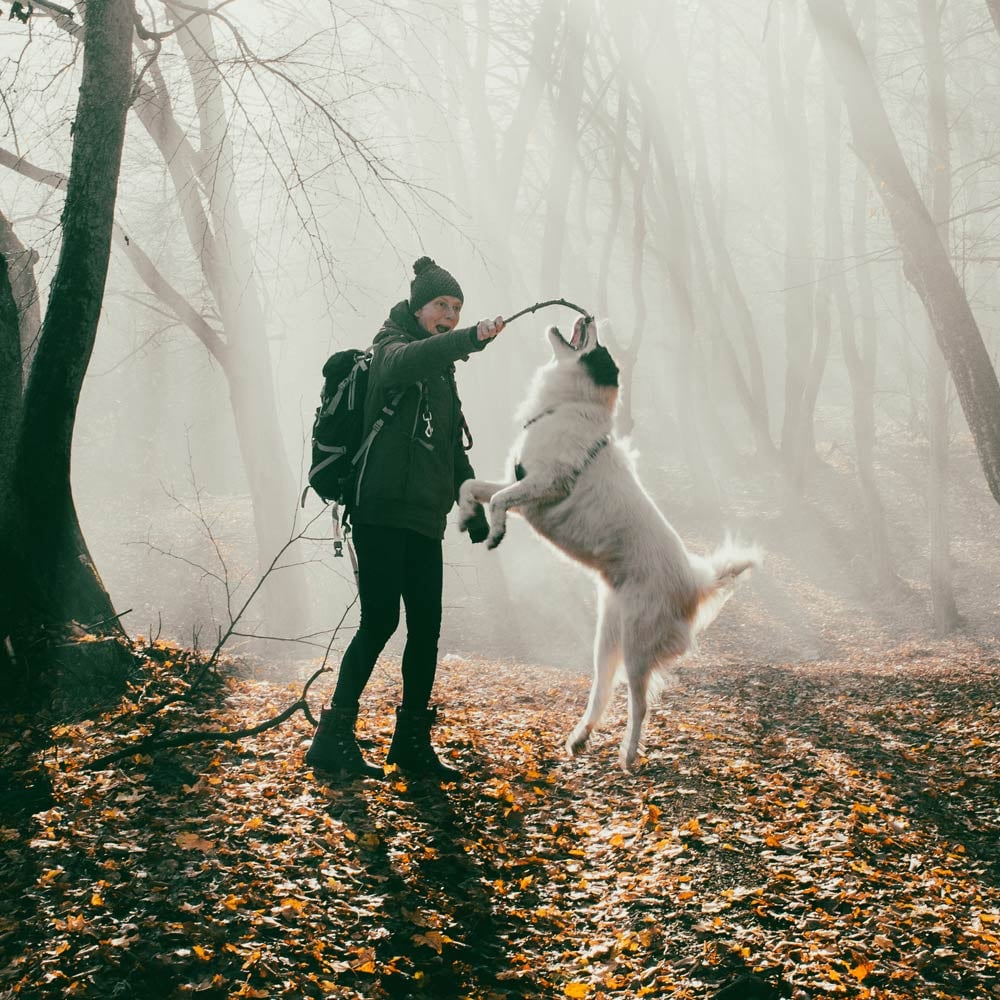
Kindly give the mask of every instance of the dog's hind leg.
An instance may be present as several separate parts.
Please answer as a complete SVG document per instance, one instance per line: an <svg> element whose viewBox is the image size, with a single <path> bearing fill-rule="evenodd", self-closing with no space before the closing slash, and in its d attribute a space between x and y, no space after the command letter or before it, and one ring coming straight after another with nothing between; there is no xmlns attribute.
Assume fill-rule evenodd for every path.
<svg viewBox="0 0 1000 1000"><path fill-rule="evenodd" d="M599 585L598 592L598 618L594 649L593 680L586 711L568 738L566 745L569 753L575 755L581 751L594 728L598 725L605 713L614 690L615 676L621 660L622 635L621 613L612 593Z"/></svg>
<svg viewBox="0 0 1000 1000"><path fill-rule="evenodd" d="M630 772L638 755L642 736L642 730L648 707L647 692L650 674L654 666L653 661L646 657L639 657L626 651L626 674L628 685L628 721L625 734L620 747L619 762L623 771Z"/></svg>
<svg viewBox="0 0 1000 1000"><path fill-rule="evenodd" d="M661 623L655 615L646 621L634 620L625 623L624 662L629 695L628 722L620 750L620 763L623 771L630 772L640 749L644 721L647 713L649 684L656 671L685 653L690 645L690 631L685 623L677 623L660 637L655 634Z"/></svg>

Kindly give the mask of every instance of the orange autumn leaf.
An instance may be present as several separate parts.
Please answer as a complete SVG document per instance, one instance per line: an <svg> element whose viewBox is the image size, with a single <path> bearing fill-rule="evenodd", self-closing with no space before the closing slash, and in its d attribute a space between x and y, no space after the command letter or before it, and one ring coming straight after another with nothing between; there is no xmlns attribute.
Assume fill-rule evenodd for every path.
<svg viewBox="0 0 1000 1000"><path fill-rule="evenodd" d="M183 850L190 850L209 851L214 849L216 845L214 841L207 840L192 832L185 832L177 835L175 841Z"/></svg>

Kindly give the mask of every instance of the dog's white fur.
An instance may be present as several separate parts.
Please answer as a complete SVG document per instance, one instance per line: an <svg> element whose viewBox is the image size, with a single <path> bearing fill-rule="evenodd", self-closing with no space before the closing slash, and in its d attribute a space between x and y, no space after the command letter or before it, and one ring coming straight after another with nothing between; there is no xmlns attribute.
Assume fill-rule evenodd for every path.
<svg viewBox="0 0 1000 1000"><path fill-rule="evenodd" d="M629 690L628 724L620 749L621 768L630 771L638 755L650 684L656 674L693 648L697 633L714 619L740 575L760 562L760 551L728 542L706 558L691 553L642 487L626 449L610 435L617 396L617 369L597 340L596 324L579 319L569 345L553 326L546 331L553 350L553 360L538 371L531 391L520 412L521 419L529 421L513 446L512 461L521 467L522 479L505 483L468 480L460 487L459 527L465 531L483 504L488 504L490 528L487 544L492 549L505 537L507 511L516 510L538 532L562 552L598 575L598 619L594 650L593 682L586 711L566 742L570 754L579 752L605 713L622 663ZM583 360L594 349L605 353L604 385L596 384ZM595 445L607 436L608 443L595 452Z"/></svg>

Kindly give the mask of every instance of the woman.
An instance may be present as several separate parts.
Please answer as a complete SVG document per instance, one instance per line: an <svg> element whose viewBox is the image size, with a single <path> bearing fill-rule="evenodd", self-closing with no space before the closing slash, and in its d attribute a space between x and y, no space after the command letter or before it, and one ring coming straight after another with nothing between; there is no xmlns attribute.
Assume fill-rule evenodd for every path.
<svg viewBox="0 0 1000 1000"><path fill-rule="evenodd" d="M407 636L402 661L403 701L396 711L396 726L387 760L405 774L454 780L460 773L439 761L429 740L437 709L428 706L436 670L443 586L442 540L448 512L457 499L460 484L475 475L463 448L461 406L454 382L454 362L482 350L504 327L504 319L482 320L476 327L457 329L464 296L456 279L427 256L415 261L409 299L394 305L374 342L365 407L365 426L370 429L387 401L404 389L394 415L387 420L362 462L354 492L351 519L359 572L360 626L343 657L331 706L323 712L305 761L311 766L347 775L381 777L384 771L365 762L354 732L361 697L378 657L399 623L400 599L405 607ZM488 531L485 517L469 532L474 541L483 541Z"/></svg>

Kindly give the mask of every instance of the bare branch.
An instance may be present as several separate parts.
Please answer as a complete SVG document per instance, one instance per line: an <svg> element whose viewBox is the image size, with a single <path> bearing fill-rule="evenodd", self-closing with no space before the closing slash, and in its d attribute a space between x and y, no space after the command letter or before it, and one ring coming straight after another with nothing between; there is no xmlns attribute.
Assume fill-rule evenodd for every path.
<svg viewBox="0 0 1000 1000"><path fill-rule="evenodd" d="M278 715L255 726L233 731L199 731L179 732L165 738L154 735L139 740L125 748L99 758L84 765L84 770L100 770L112 763L155 749L174 748L199 743L229 743L257 735L280 725L299 711L308 708L302 698L294 702Z"/></svg>
<svg viewBox="0 0 1000 1000"><path fill-rule="evenodd" d="M60 190L66 187L67 178L63 173L48 171L36 166L24 158L18 156L6 149L0 147L0 166L4 166L27 178Z"/></svg>
<svg viewBox="0 0 1000 1000"><path fill-rule="evenodd" d="M174 35L196 18L202 15L210 15L214 14L223 7L234 1L232 0L224 0L217 7L209 10L178 4L172 4L167 6L181 6L193 12L189 17L180 22L173 28L167 31L150 31L144 27L141 16L136 12L135 20L136 34L142 39L160 42Z"/></svg>
<svg viewBox="0 0 1000 1000"><path fill-rule="evenodd" d="M226 362L227 346L220 332L213 328L166 279L139 245L116 225L116 233L135 272L158 299L169 307L178 320L190 329L221 364Z"/></svg>
<svg viewBox="0 0 1000 1000"><path fill-rule="evenodd" d="M49 0L32 0L32 6L48 16L62 29L82 41L85 29L83 24L75 20L73 11Z"/></svg>
<svg viewBox="0 0 1000 1000"><path fill-rule="evenodd" d="M189 328L220 363L225 363L227 348L221 334L212 327L187 301L183 295L171 285L140 246L115 223L115 235L136 273L153 294L162 302L169 307L179 321ZM26 177L61 191L65 188L66 180L64 175L55 171L47 171L0 147L0 165L5 166Z"/></svg>

